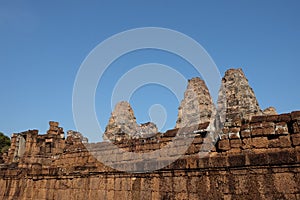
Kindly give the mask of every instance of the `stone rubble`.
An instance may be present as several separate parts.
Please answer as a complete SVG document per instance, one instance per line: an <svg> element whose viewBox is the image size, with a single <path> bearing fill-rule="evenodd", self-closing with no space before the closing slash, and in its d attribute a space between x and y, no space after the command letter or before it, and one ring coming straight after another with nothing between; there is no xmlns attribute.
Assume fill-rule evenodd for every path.
<svg viewBox="0 0 300 200"><path fill-rule="evenodd" d="M71 138L75 140L78 140L83 143L88 143L88 138L83 136L80 132L75 131L71 130L68 130L67 133L67 138Z"/></svg>
<svg viewBox="0 0 300 200"><path fill-rule="evenodd" d="M263 115L278 115L278 114L275 108L273 107L269 107L263 110Z"/></svg>

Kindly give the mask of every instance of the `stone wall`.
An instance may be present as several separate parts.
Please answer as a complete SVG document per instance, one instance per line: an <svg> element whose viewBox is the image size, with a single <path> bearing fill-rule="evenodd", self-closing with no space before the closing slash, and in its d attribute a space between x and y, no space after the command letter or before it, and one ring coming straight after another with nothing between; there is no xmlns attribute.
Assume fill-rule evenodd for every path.
<svg viewBox="0 0 300 200"><path fill-rule="evenodd" d="M216 144L207 138L207 129L208 123L199 125L196 131L190 132L188 128L180 130L176 129L168 131L163 134L157 134L153 138L119 141L114 144L127 151L136 152L145 152L154 151L165 146L173 140L175 135L184 133L185 137L193 137L193 142L184 155L170 165L156 171L147 173L133 173L117 171L101 163L93 156L93 152L87 150L78 137L56 138L53 134L37 135L37 131L30 131L21 133L26 139L26 147L23 156L17 161L8 157L5 164L0 165L0 195L1 199L136 199L300 199L300 111L287 114L264 116L254 116L250 121L236 120L223 128L223 132ZM136 166L136 169L147 168L147 163L151 162L151 157L143 160L132 160L113 154L108 142L92 144L90 150L109 156L117 156L115 166L126 163ZM45 154L41 154L42 144L46 145L46 139L54 139L53 148ZM206 145L214 145L211 151L203 157L200 150Z"/></svg>
<svg viewBox="0 0 300 200"><path fill-rule="evenodd" d="M262 111L251 87L241 69L231 69L226 72L222 80L217 107L213 104L208 90L203 80L196 78L190 80L179 110L176 128L163 133L157 133L157 127L154 123L137 124L131 106L126 102L118 103L111 116L104 135L105 142L97 143L88 143L87 139L81 133L69 130L66 139L63 130L57 122L49 122L50 127L46 134L40 136L37 130L31 130L13 135L9 152L3 155L4 164L0 164L0 199L40 199L144 199L227 199L300 199L300 111L285 114L277 115L275 109L271 107Z"/></svg>
<svg viewBox="0 0 300 200"><path fill-rule="evenodd" d="M57 176L29 177L8 178L0 180L0 187L2 188L0 192L2 199L104 199L177 199L181 200L186 199L267 199L299 199L300 181L299 172L296 167L275 166L271 168L267 166L258 166L255 167L218 168L214 170L209 168L198 170L184 170L160 171L149 174L100 173L91 175L73 176Z"/></svg>

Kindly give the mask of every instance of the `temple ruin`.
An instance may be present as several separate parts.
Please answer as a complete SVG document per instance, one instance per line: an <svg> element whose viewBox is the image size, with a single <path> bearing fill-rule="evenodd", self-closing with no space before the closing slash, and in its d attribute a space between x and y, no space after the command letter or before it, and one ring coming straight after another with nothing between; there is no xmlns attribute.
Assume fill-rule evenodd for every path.
<svg viewBox="0 0 300 200"><path fill-rule="evenodd" d="M278 114L273 106L262 111L259 105L254 93L241 69L229 69L223 78L217 107L212 103L212 99L204 81L199 78L193 78L189 82L178 112L178 117L175 128L164 133L157 133L157 127L151 122L141 125L137 124L131 106L126 102L121 102L117 104L110 118L104 134L105 142L91 143L81 133L74 131L67 131L66 138L63 128L59 127L59 123L51 121L47 133L40 135L37 130L30 130L12 135L10 149L3 157L4 163L0 165L0 199L22 199L43 200L50 199L154 199L187 199L191 200L206 199L287 199L300 199L300 111L295 111L290 113ZM176 147L169 147L170 157L159 157L143 156L166 147L176 140L182 141L191 140L184 154L180 155L178 150L186 147L185 141ZM223 124L220 130L216 129L217 140L213 140L208 137L212 132L209 128L216 118ZM111 144L126 152L139 153L139 159L134 159L121 153L114 153ZM113 157L113 167L105 165L95 156L98 152L102 156ZM157 165L158 170L152 171L147 171L150 165ZM126 171L119 171L115 168L126 168L126 165L134 166ZM174 157L179 158L164 166Z"/></svg>

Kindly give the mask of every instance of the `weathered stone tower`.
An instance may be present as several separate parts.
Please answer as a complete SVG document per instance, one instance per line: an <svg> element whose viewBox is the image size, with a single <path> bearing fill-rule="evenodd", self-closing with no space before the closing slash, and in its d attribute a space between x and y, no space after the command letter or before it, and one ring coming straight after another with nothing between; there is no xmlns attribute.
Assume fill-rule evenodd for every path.
<svg viewBox="0 0 300 200"><path fill-rule="evenodd" d="M226 71L225 75L222 80L222 84L219 95L219 107L224 106L227 108L222 110L226 112L225 118L220 121L230 123L236 119L243 119L250 120L252 116L259 115L263 115L255 95L246 78L242 69L230 69Z"/></svg>
<svg viewBox="0 0 300 200"><path fill-rule="evenodd" d="M108 141L97 143L87 143L87 139L77 131L68 131L66 140L62 129L57 122L49 122L50 127L46 134L39 135L37 130L31 130L13 135L10 149L0 166L0 199L17 200L80 199L133 199L157 200L166 199L212 200L227 199L255 199L259 200L272 199L300 199L300 111L277 115L274 108L269 108L262 112L251 88L241 69L227 70L223 79L223 83L217 107L218 111L222 110L226 116L222 118L224 125L216 142L209 138L211 131L209 124L213 117L224 116L215 111L207 88L201 78L194 78L190 80L179 110L176 128L159 134L155 125L151 123L137 125L131 106L126 102L121 102L117 104L106 128L105 137ZM149 170L153 165L156 170ZM162 149L166 149L167 153L163 153ZM185 127L190 125L194 127Z"/></svg>
<svg viewBox="0 0 300 200"><path fill-rule="evenodd" d="M191 126L202 123L209 122L214 118L215 112L215 108L211 97L208 89L204 81L197 77L188 81L187 89L184 94L184 98L181 102L180 106L178 110L178 117L175 128L179 128Z"/></svg>
<svg viewBox="0 0 300 200"><path fill-rule="evenodd" d="M158 132L156 125L154 123L150 122L144 124L138 125L135 118L133 110L128 102L122 101L118 103L117 103L113 112L112 113L105 131L103 138L105 140L118 141L122 139L143 138L152 136Z"/></svg>

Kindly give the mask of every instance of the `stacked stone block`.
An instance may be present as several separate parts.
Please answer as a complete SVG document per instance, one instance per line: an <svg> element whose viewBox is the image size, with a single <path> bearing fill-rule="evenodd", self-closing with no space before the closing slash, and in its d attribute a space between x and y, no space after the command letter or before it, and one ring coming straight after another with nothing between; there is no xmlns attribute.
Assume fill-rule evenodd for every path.
<svg viewBox="0 0 300 200"><path fill-rule="evenodd" d="M187 127L181 126L163 133L157 133L153 124L137 125L130 105L124 102L116 106L126 109L117 109L113 112L106 130L106 136L112 142L86 143L82 134L71 130L65 140L63 130L57 122L49 122L50 127L46 135L39 135L36 129L12 135L12 143L5 163L0 165L0 198L5 199L116 199L241 199L300 199L300 111L277 115L272 107L262 112L243 72L239 69L226 71L222 86L226 89L219 94L226 96L224 103L219 101L219 105L227 105L226 116L223 120L224 124L221 132L213 132L207 119ZM203 104L207 107L212 106L206 86L200 79L193 79L191 85L199 87L190 91L197 91L198 95L209 101ZM177 147L168 149L170 156L146 157L143 153L154 152L165 147L173 142L176 137L180 141ZM113 167L128 166L134 166L132 171L119 171L102 163L103 158L109 158ZM138 160L114 150L113 144L124 151L140 153ZM157 164L158 170L147 172L148 166ZM182 123L183 111L179 116L178 124ZM186 152L180 155L178 149L186 148ZM213 116L213 111L205 113L206 117ZM193 105L190 101L182 100L189 105ZM187 143L187 139L191 139L191 144ZM146 173L134 173L142 170ZM153 127L148 132L147 126ZM142 132L137 132L140 126ZM173 157L179 157L174 162ZM157 159L162 162L156 164ZM101 156L98 161L97 154ZM139 137L143 135L150 137Z"/></svg>

